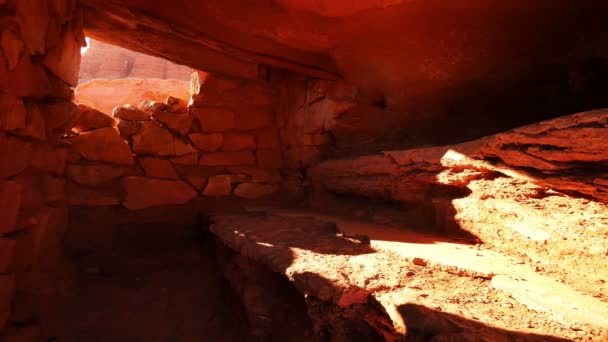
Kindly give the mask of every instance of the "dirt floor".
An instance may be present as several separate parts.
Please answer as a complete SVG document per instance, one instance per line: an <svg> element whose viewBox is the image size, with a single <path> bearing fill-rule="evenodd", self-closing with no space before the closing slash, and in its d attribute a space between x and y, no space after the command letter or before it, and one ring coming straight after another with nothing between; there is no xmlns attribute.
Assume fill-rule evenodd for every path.
<svg viewBox="0 0 608 342"><path fill-rule="evenodd" d="M215 260L215 247L211 239L201 234L201 228L187 222L165 222L134 224L101 225L94 222L95 218L77 217L73 215L70 229L68 233L66 250L72 271L71 285L64 290L64 296L55 299L46 316L44 334L48 340L72 342L145 341L249 341L247 323L239 302L226 284Z"/></svg>

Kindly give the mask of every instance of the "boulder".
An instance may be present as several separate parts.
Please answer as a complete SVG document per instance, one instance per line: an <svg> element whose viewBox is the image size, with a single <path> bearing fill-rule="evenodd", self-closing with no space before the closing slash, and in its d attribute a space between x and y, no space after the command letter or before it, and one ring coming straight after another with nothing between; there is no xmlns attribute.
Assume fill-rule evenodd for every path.
<svg viewBox="0 0 608 342"><path fill-rule="evenodd" d="M253 135L249 134L230 133L224 135L223 142L222 150L228 151L256 150L256 143Z"/></svg>
<svg viewBox="0 0 608 342"><path fill-rule="evenodd" d="M66 186L66 192L68 205L73 206L109 206L121 204L120 188L114 186L110 187L105 186L96 188L83 186L74 183L68 182Z"/></svg>
<svg viewBox="0 0 608 342"><path fill-rule="evenodd" d="M17 222L17 219L21 202L21 187L18 183L10 181L4 181L0 183L0 236L14 230Z"/></svg>
<svg viewBox="0 0 608 342"><path fill-rule="evenodd" d="M267 128L274 125L274 114L272 108L263 107L259 108L253 107L251 108L240 108L236 111L235 122L235 129L240 130L251 130L258 129Z"/></svg>
<svg viewBox="0 0 608 342"><path fill-rule="evenodd" d="M142 128L133 138L133 148L136 154L150 154L160 156L182 156L197 152L196 151L193 146L185 143L175 137L168 131L155 122L151 121L144 123Z"/></svg>
<svg viewBox="0 0 608 342"><path fill-rule="evenodd" d="M278 191L279 188L278 185L272 184L247 183L243 183L238 185L235 189L234 194L239 197L250 199L255 199L267 196L274 193Z"/></svg>
<svg viewBox="0 0 608 342"><path fill-rule="evenodd" d="M26 108L22 101L18 98L12 95L6 94L0 94L0 129L4 130L9 131L17 129L24 129L26 126Z"/></svg>
<svg viewBox="0 0 608 342"><path fill-rule="evenodd" d="M151 177L171 179L175 179L179 178L179 177L172 164L169 160L157 158L149 157L141 157L137 159L143 169L144 169L146 176Z"/></svg>
<svg viewBox="0 0 608 342"><path fill-rule="evenodd" d="M189 98L189 83L187 82L174 79L169 80L149 78L121 78L120 74L117 74L118 79L94 79L79 85L75 90L75 101L97 109L103 112L110 113L117 104L129 104L138 105L144 100L148 100L163 103L168 95L171 95L185 99ZM83 66L86 59L87 52L83 58Z"/></svg>
<svg viewBox="0 0 608 342"><path fill-rule="evenodd" d="M123 106L118 106L114 108L112 112L112 116L116 118L121 120L132 121L145 121L150 120L150 114L140 110L132 105L125 105Z"/></svg>
<svg viewBox="0 0 608 342"><path fill-rule="evenodd" d="M223 143L223 135L218 133L203 134L201 133L193 133L188 136L192 142L195 147L201 151L206 152L214 152L219 150Z"/></svg>
<svg viewBox="0 0 608 342"><path fill-rule="evenodd" d="M133 158L129 146L125 141L121 139L117 131L112 128L103 128L83 133L79 135L68 139L71 144L73 150L79 152L86 160L107 162L116 164L129 165L133 165Z"/></svg>
<svg viewBox="0 0 608 342"><path fill-rule="evenodd" d="M191 108L191 113L196 117L199 122L203 132L221 132L235 128L235 113L229 110L217 108L204 107L206 108Z"/></svg>
<svg viewBox="0 0 608 342"><path fill-rule="evenodd" d="M257 161L257 165L261 168L283 168L283 160L281 150L277 149L272 150L257 150L256 153Z"/></svg>
<svg viewBox="0 0 608 342"><path fill-rule="evenodd" d="M187 183L177 180L165 180L142 177L127 177L122 181L125 191L125 198L122 204L128 209L133 210L137 210L155 206L183 204L193 199L197 196L197 192L192 189Z"/></svg>
<svg viewBox="0 0 608 342"><path fill-rule="evenodd" d="M262 169L254 167L240 166L234 167L228 167L227 171L238 174L243 174L247 175L251 177L252 182L257 183L278 183L282 181L281 174L275 169Z"/></svg>
<svg viewBox="0 0 608 342"><path fill-rule="evenodd" d="M30 137L37 140L46 140L46 124L40 108L37 103L26 103L26 126L22 129L18 129L13 132L14 134L23 136Z"/></svg>
<svg viewBox="0 0 608 342"><path fill-rule="evenodd" d="M122 176L127 173L128 169L124 167L109 165L85 165L71 164L66 169L66 176L71 180L82 185L97 186L114 180Z"/></svg>
<svg viewBox="0 0 608 342"><path fill-rule="evenodd" d="M138 108L140 110L147 113L152 114L157 113L155 112L165 111L167 107L166 104L161 102L149 100L144 100L139 103Z"/></svg>
<svg viewBox="0 0 608 342"><path fill-rule="evenodd" d="M24 45L23 41L19 37L19 36L9 29L5 29L2 33L1 40L0 44L5 55L8 63L8 70L14 69L18 62L22 51L23 51Z"/></svg>
<svg viewBox="0 0 608 342"><path fill-rule="evenodd" d="M248 151L238 151L236 152L217 152L213 153L203 154L200 160L200 165L219 166L230 166L251 165L255 165L256 159L252 152Z"/></svg>
<svg viewBox="0 0 608 342"><path fill-rule="evenodd" d="M187 113L188 111L188 103L184 100L183 99L172 96L168 96L166 100L166 109L168 112L175 113Z"/></svg>
<svg viewBox="0 0 608 342"><path fill-rule="evenodd" d="M89 107L85 105L79 104L78 107L80 113L79 114L72 128L75 132L80 133L108 127L114 127L116 124L116 120L112 117L93 108Z"/></svg>
<svg viewBox="0 0 608 342"><path fill-rule="evenodd" d="M155 112L153 115L154 118L165 125L171 130L176 132L182 136L185 136L190 130L192 126L193 119L191 115L187 113L183 114L172 113L170 112L161 111L159 112Z"/></svg>
<svg viewBox="0 0 608 342"><path fill-rule="evenodd" d="M226 196L231 194L232 190L232 185L230 175L217 175L209 178L206 186L204 190L203 195L208 196Z"/></svg>
<svg viewBox="0 0 608 342"><path fill-rule="evenodd" d="M117 128L119 132L121 137L125 139L129 139L130 138L138 132L142 126L142 122L132 121L119 120L118 123Z"/></svg>
<svg viewBox="0 0 608 342"><path fill-rule="evenodd" d="M278 131L276 128L269 128L263 130L258 134L257 139L257 148L264 149L277 149L280 145Z"/></svg>

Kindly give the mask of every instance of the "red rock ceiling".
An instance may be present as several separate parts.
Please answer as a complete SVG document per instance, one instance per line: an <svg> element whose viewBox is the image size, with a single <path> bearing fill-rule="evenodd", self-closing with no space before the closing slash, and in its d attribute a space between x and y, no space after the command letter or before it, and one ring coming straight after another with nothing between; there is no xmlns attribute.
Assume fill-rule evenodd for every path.
<svg viewBox="0 0 608 342"><path fill-rule="evenodd" d="M608 12L607 1L557 2L550 0L529 1L475 0L454 1L450 0L260 0L256 1L230 0L152 2L145 0L80 0L88 7L85 16L87 33L95 38L165 58L200 69L248 77L257 77L260 64L283 68L311 76L325 78L343 77L359 86L364 92L385 102L388 109L413 115L439 110L444 99L487 89L500 94L507 87L517 88L513 82L546 80L556 73L556 69L566 73L569 67L591 56L608 56L608 26L603 16Z"/></svg>

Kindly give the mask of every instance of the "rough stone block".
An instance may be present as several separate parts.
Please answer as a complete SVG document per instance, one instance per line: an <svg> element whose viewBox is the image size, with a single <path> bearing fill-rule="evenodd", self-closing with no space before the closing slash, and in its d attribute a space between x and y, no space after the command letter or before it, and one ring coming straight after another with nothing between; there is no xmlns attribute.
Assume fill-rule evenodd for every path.
<svg viewBox="0 0 608 342"><path fill-rule="evenodd" d="M195 116L199 122L203 132L221 132L235 128L235 113L231 110L216 108L205 107L203 108L192 108L191 111Z"/></svg>
<svg viewBox="0 0 608 342"><path fill-rule="evenodd" d="M55 137L59 137L66 133L75 126L76 121L83 110L78 107L71 101L66 100L50 103L44 103L40 104L40 109L45 120L47 131ZM96 123L94 128L86 129L89 130L105 127L108 127L109 120L107 123ZM79 123L80 128L75 129L74 131L83 132L86 125ZM95 120L85 120L85 122L98 122ZM104 114L104 115L112 120L112 125L114 120L110 117Z"/></svg>
<svg viewBox="0 0 608 342"><path fill-rule="evenodd" d="M24 170L29 164L32 156L33 144L24 142L14 137L8 137L2 132L0 132L0 179L4 179L17 174Z"/></svg>
<svg viewBox="0 0 608 342"><path fill-rule="evenodd" d="M141 157L137 159L139 163L145 171L146 176L151 177L171 179L175 179L179 178L177 173L173 165L169 160L149 157Z"/></svg>
<svg viewBox="0 0 608 342"><path fill-rule="evenodd" d="M251 177L251 181L255 183L278 183L282 181L281 174L275 169L262 169L254 167L248 167L238 166L236 167L228 167L227 171L234 173L247 175Z"/></svg>
<svg viewBox="0 0 608 342"><path fill-rule="evenodd" d="M144 123L141 129L133 138L133 150L137 155L150 154L160 156L181 156L197 152L196 151L193 146L185 143L175 137L168 131L155 122L152 121Z"/></svg>
<svg viewBox="0 0 608 342"><path fill-rule="evenodd" d="M0 182L0 235L14 230L16 226L19 209L21 205L22 188L21 185L16 182L10 181L5 182Z"/></svg>
<svg viewBox="0 0 608 342"><path fill-rule="evenodd" d="M13 260L16 244L15 239L11 238L0 238L0 274L5 274L9 272L9 268L11 265Z"/></svg>
<svg viewBox="0 0 608 342"><path fill-rule="evenodd" d="M170 112L161 111L153 114L153 117L160 122L166 125L169 129L175 131L184 137L190 130L192 125L193 119L191 115L187 113L183 114L174 113Z"/></svg>
<svg viewBox="0 0 608 342"><path fill-rule="evenodd" d="M142 122L132 121L119 120L118 123L117 128L119 132L121 137L125 139L129 139L130 138L138 132L142 126Z"/></svg>
<svg viewBox="0 0 608 342"><path fill-rule="evenodd" d="M26 103L26 124L25 128L16 130L12 133L22 136L30 137L37 140L46 140L46 124L39 107L36 103Z"/></svg>
<svg viewBox="0 0 608 342"><path fill-rule="evenodd" d="M257 165L261 168L283 168L283 160L281 151L277 149L272 150L257 150L256 153L257 161Z"/></svg>
<svg viewBox="0 0 608 342"><path fill-rule="evenodd" d="M129 165L133 165L133 158L129 146L125 141L121 139L117 131L112 128L104 128L82 133L75 137L69 138L73 150L79 152L86 160L95 161L100 161L118 164Z"/></svg>
<svg viewBox="0 0 608 342"><path fill-rule="evenodd" d="M153 114L157 112L164 111L166 110L167 106L166 104L161 102L148 100L143 100L143 101L139 103L138 108L140 110L150 114Z"/></svg>
<svg viewBox="0 0 608 342"><path fill-rule="evenodd" d="M201 165L218 166L229 166L250 165L254 165L256 161L255 157L252 152L248 151L238 151L236 152L217 152L213 153L205 154L201 157L200 162Z"/></svg>
<svg viewBox="0 0 608 342"><path fill-rule="evenodd" d="M117 205L121 203L121 188L114 186L109 187L107 186L96 188L81 186L74 183L68 182L66 186L66 193L68 201L68 205L77 206L106 206Z"/></svg>
<svg viewBox="0 0 608 342"><path fill-rule="evenodd" d="M232 191L232 187L230 175L217 175L209 178L206 186L204 190L203 195L208 196L225 196L230 195Z"/></svg>
<svg viewBox="0 0 608 342"><path fill-rule="evenodd" d="M50 145L42 143L32 144L30 165L36 168L50 173L56 175L63 175L68 157L68 149L64 148L60 148Z"/></svg>
<svg viewBox="0 0 608 342"><path fill-rule="evenodd" d="M223 142L222 150L228 151L256 150L256 143L253 135L249 134L228 133L224 135Z"/></svg>
<svg viewBox="0 0 608 342"><path fill-rule="evenodd" d="M168 96L166 100L166 109L168 112L175 113L187 113L188 111L188 104L185 100L171 96Z"/></svg>
<svg viewBox="0 0 608 342"><path fill-rule="evenodd" d="M235 189L234 194L239 197L250 199L255 199L267 196L274 193L278 191L279 188L278 185L272 184L247 183L243 183L238 185Z"/></svg>
<svg viewBox="0 0 608 342"><path fill-rule="evenodd" d="M201 151L206 152L214 152L219 150L223 143L224 138L222 134L216 133L205 134L197 133L193 133L188 136L192 142L195 147Z"/></svg>
<svg viewBox="0 0 608 342"><path fill-rule="evenodd" d="M275 128L269 128L263 130L258 134L257 139L257 148L264 149L276 149L280 146L278 130Z"/></svg>
<svg viewBox="0 0 608 342"><path fill-rule="evenodd" d="M166 205L184 204L197 196L197 192L192 189L187 183L177 180L164 180L142 177L125 177L122 182L125 192L125 198L122 205L131 210L137 210L155 206Z"/></svg>
<svg viewBox="0 0 608 342"><path fill-rule="evenodd" d="M123 167L111 165L81 165L73 164L67 166L66 174L69 179L81 185L96 186L110 182L126 174L128 170L126 167Z"/></svg>
<svg viewBox="0 0 608 342"><path fill-rule="evenodd" d="M12 95L6 94L0 94L0 128L4 130L9 131L17 129L24 129L26 126L26 109L22 101L18 98Z"/></svg>
<svg viewBox="0 0 608 342"><path fill-rule="evenodd" d="M170 159L173 164L176 165L198 165L199 163L198 153L193 153L182 156L173 158Z"/></svg>
<svg viewBox="0 0 608 342"><path fill-rule="evenodd" d="M78 80L81 57L80 49L81 47L79 42L72 27L68 26L63 31L60 42L61 43L49 50L44 59L43 63L49 71L68 84L73 87L77 86Z"/></svg>
<svg viewBox="0 0 608 342"><path fill-rule="evenodd" d="M250 130L266 128L274 125L274 114L272 108L265 107L253 108L244 108L236 110L235 123L235 129L240 130Z"/></svg>
<svg viewBox="0 0 608 342"><path fill-rule="evenodd" d="M0 274L0 329L4 327L10 315L11 311L11 305L16 286L15 276L10 274Z"/></svg>
<svg viewBox="0 0 608 342"><path fill-rule="evenodd" d="M116 124L116 120L112 117L86 105L79 104L78 107L79 113L72 128L75 132L80 133L102 128L110 127L114 127Z"/></svg>
<svg viewBox="0 0 608 342"><path fill-rule="evenodd" d="M112 116L118 119L128 121L145 121L150 120L150 114L140 110L132 105L125 105L123 106L118 106L113 109Z"/></svg>
<svg viewBox="0 0 608 342"><path fill-rule="evenodd" d="M44 0L30 0L28 1L17 1L16 12L16 17L20 27L20 32L29 53L33 55L38 54L44 54L46 51L46 42L47 34L51 18L49 14L49 2Z"/></svg>
<svg viewBox="0 0 608 342"><path fill-rule="evenodd" d="M19 37L19 36L10 30L6 29L2 31L1 42L1 46L4 53L6 57L8 64L8 70L14 69L18 62L22 51L23 51L24 45L23 41Z"/></svg>

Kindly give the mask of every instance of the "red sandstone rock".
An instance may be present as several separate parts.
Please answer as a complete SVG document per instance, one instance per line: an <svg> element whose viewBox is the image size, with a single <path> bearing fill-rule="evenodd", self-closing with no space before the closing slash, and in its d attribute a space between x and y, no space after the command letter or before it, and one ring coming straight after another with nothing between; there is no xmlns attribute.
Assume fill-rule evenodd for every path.
<svg viewBox="0 0 608 342"><path fill-rule="evenodd" d="M18 98L14 96L6 94L0 94L0 129L6 130L8 131L18 129L24 129L26 126L26 109L22 101Z"/></svg>
<svg viewBox="0 0 608 342"><path fill-rule="evenodd" d="M75 206L106 206L117 205L121 203L120 189L113 186L109 187L105 186L96 188L82 186L69 182L66 184L66 190L68 205Z"/></svg>
<svg viewBox="0 0 608 342"><path fill-rule="evenodd" d="M199 163L198 153L191 153L180 157L171 158L171 162L176 165L198 165Z"/></svg>
<svg viewBox="0 0 608 342"><path fill-rule="evenodd" d="M217 166L231 166L250 165L254 165L256 161L255 157L252 152L246 151L240 151L236 152L217 152L213 153L203 154L200 160L200 165Z"/></svg>
<svg viewBox="0 0 608 342"><path fill-rule="evenodd" d="M1 46L4 53L8 62L8 70L14 69L18 62L22 51L23 51L24 44L20 38L15 33L8 29L2 30L1 42Z"/></svg>
<svg viewBox="0 0 608 342"><path fill-rule="evenodd" d="M209 178L206 186L204 190L203 195L208 196L226 196L231 194L232 189L231 180L229 175L217 175Z"/></svg>
<svg viewBox="0 0 608 342"><path fill-rule="evenodd" d="M81 185L98 186L112 181L126 174L128 170L124 167L109 165L85 165L71 164L66 169L66 176L71 180Z"/></svg>
<svg viewBox="0 0 608 342"><path fill-rule="evenodd" d="M15 130L13 134L30 137L34 139L41 140L46 140L46 125L39 106L35 103L30 103L26 104L26 113L26 124L25 128Z"/></svg>
<svg viewBox="0 0 608 342"><path fill-rule="evenodd" d="M68 155L68 149L64 148L60 148L42 143L32 145L30 157L30 165L35 168L48 172L55 175L63 175Z"/></svg>
<svg viewBox="0 0 608 342"><path fill-rule="evenodd" d="M167 111L173 113L184 113L188 112L188 103L184 100L176 97L170 96L168 96L166 100Z"/></svg>
<svg viewBox="0 0 608 342"><path fill-rule="evenodd" d="M236 112L237 114L235 120L235 128L238 130L249 130L265 128L269 127L274 125L274 116L273 112L271 108L263 107L258 108L252 107L254 108L242 109Z"/></svg>
<svg viewBox="0 0 608 342"><path fill-rule="evenodd" d="M14 95L18 97L29 97L41 99L51 95L55 95L51 79L47 75L42 65L38 63L33 63L28 53L22 53L21 58L14 69L10 71L3 77L4 81L0 84L0 88L6 92Z"/></svg>
<svg viewBox="0 0 608 342"><path fill-rule="evenodd" d="M188 88L189 84L183 81L175 80L151 79L148 78L144 79L115 79L111 80L101 79L95 79L77 86L75 90L75 101L92 107L106 113L111 113L117 104L131 104L135 107L144 100L148 100L163 103L168 95L170 95L184 99L189 97Z"/></svg>
<svg viewBox="0 0 608 342"><path fill-rule="evenodd" d="M157 113L155 112L165 111L167 107L165 103L154 101L148 100L144 100L139 103L138 108L138 109L147 113L152 114Z"/></svg>
<svg viewBox="0 0 608 342"><path fill-rule="evenodd" d="M17 138L7 136L2 132L0 130L0 179L4 179L17 174L24 170L29 165L33 150L33 146L31 143L27 143Z"/></svg>
<svg viewBox="0 0 608 342"><path fill-rule="evenodd" d="M193 119L191 115L187 113L183 114L176 114L178 113L159 111L161 112L155 112L153 115L154 118L164 124L170 129L184 136L189 132L192 125Z"/></svg>
<svg viewBox="0 0 608 342"><path fill-rule="evenodd" d="M60 44L48 51L43 63L47 68L51 72L71 86L75 87L78 83L78 76L81 57L80 48L81 48L80 43L71 27L66 27L63 32Z"/></svg>
<svg viewBox="0 0 608 342"><path fill-rule="evenodd" d="M198 195L186 182L175 180L164 180L141 177L125 177L122 182L125 190L125 198L122 204L128 209L133 210L137 210L155 206L177 204L182 204L191 200Z"/></svg>
<svg viewBox="0 0 608 342"><path fill-rule="evenodd" d="M56 137L60 137L70 130L78 118L82 111L71 101L62 101L50 103L44 103L39 106L45 120L48 133Z"/></svg>
<svg viewBox="0 0 608 342"><path fill-rule="evenodd" d="M201 151L206 152L214 152L219 150L223 143L223 135L218 133L205 134L197 133L193 133L188 136L192 142L195 147Z"/></svg>
<svg viewBox="0 0 608 342"><path fill-rule="evenodd" d="M116 120L110 116L99 111L93 108L80 104L78 108L80 112L74 124L73 129L75 132L80 133L102 128L110 127L114 127L116 124Z"/></svg>
<svg viewBox="0 0 608 342"><path fill-rule="evenodd" d="M250 199L255 199L267 196L274 193L278 191L278 186L273 184L246 183L238 185L235 189L234 194L239 197Z"/></svg>
<svg viewBox="0 0 608 342"><path fill-rule="evenodd" d="M9 268L13 261L13 257L15 249L16 243L15 239L9 238L0 238L0 274L4 274L9 273ZM1 327L1 322L0 325Z"/></svg>
<svg viewBox="0 0 608 342"><path fill-rule="evenodd" d="M234 112L224 109L220 109L207 107L205 108L192 108L191 111L196 117L201 125L201 129L205 132L222 132L227 130L234 129L235 125L235 116Z"/></svg>
<svg viewBox="0 0 608 342"><path fill-rule="evenodd" d="M257 165L262 168L279 168L283 167L283 160L281 150L276 149L272 150L257 150L256 153L257 161Z"/></svg>
<svg viewBox="0 0 608 342"><path fill-rule="evenodd" d="M48 3L44 1L17 1L16 14L18 23L20 27L21 35L30 54L44 54L46 51L46 39L50 21L49 8Z"/></svg>
<svg viewBox="0 0 608 342"><path fill-rule="evenodd" d="M74 150L82 154L85 159L93 161L101 161L118 164L133 165L133 159L130 148L126 142L122 140L115 129L111 128L103 128L92 131L86 132L74 137L68 139L71 143Z"/></svg>
<svg viewBox="0 0 608 342"><path fill-rule="evenodd" d="M119 120L117 125L117 129L118 129L121 137L125 139L129 139L130 138L139 131L142 126L142 122L133 121L129 121Z"/></svg>
<svg viewBox="0 0 608 342"><path fill-rule="evenodd" d="M280 144L277 129L273 128L268 128L270 129L265 129L258 134L257 139L257 147L261 149L275 149L279 148Z"/></svg>
<svg viewBox="0 0 608 342"><path fill-rule="evenodd" d="M145 171L146 176L151 177L173 179L177 179L178 175L173 166L171 162L165 159L154 158L150 157L141 157L137 159L139 163Z"/></svg>
<svg viewBox="0 0 608 342"><path fill-rule="evenodd" d="M133 149L136 154L151 154L161 156L181 156L197 152L191 145L185 143L173 136L170 132L163 128L154 121L144 122L142 129L133 137Z"/></svg>
<svg viewBox="0 0 608 342"><path fill-rule="evenodd" d="M281 182L281 175L277 170L273 169L263 169L252 167L246 167L239 166L235 167L228 167L227 171L234 173L241 174L245 174L251 177L254 183L277 183Z"/></svg>
<svg viewBox="0 0 608 342"><path fill-rule="evenodd" d="M220 168L197 165L188 165L186 166L180 166L179 171L180 175L184 178L199 192L203 190L207 183L208 178L219 174L224 171Z"/></svg>
<svg viewBox="0 0 608 342"><path fill-rule="evenodd" d="M145 121L150 120L150 114L142 111L131 105L126 105L122 106L118 106L113 109L112 114L113 117L120 120L131 121Z"/></svg>
<svg viewBox="0 0 608 342"><path fill-rule="evenodd" d="M10 181L6 182L0 182L0 222L3 222L0 226L0 236L14 230L17 222L17 217L21 203L21 187L18 183Z"/></svg>
<svg viewBox="0 0 608 342"><path fill-rule="evenodd" d="M253 135L248 134L228 133L224 135L222 149L224 151L231 151L252 150L256 150L256 143Z"/></svg>
<svg viewBox="0 0 608 342"><path fill-rule="evenodd" d="M185 84L193 70L185 66L172 63L168 60L137 52L114 45L109 44L93 39L89 40L89 47L82 57L80 76L80 84L93 80L97 81L100 79L140 79L144 78L152 82L167 80L176 81ZM190 95L182 91L178 94L167 90L161 98L154 95L154 101L164 101L168 94L185 99ZM113 103L127 103L136 104L140 101L135 102L125 101L121 100ZM154 92L160 90L162 94L162 88L154 88ZM187 83L184 89L187 92ZM145 85L142 90L146 89Z"/></svg>
<svg viewBox="0 0 608 342"><path fill-rule="evenodd" d="M11 306L16 286L16 282L14 274L0 274L0 328L4 327L11 313Z"/></svg>

